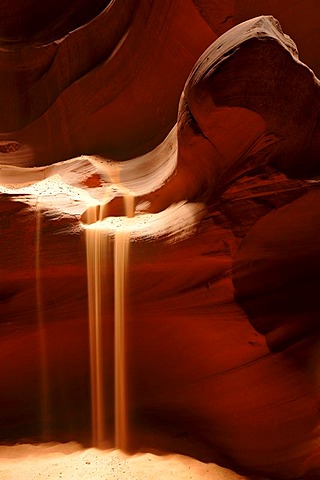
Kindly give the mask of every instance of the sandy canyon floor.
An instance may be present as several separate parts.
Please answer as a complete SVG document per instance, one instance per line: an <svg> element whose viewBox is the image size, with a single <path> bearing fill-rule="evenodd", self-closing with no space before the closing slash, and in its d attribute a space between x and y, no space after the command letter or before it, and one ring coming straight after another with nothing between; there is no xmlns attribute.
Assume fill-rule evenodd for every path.
<svg viewBox="0 0 320 480"><path fill-rule="evenodd" d="M7 447L0 446L0 480L40 480L44 479L55 480L61 479L66 480L88 479L93 480L168 480L172 479L183 480L245 480L246 477L240 476L229 470L220 467L214 464L205 464L186 456L173 454L160 456L149 453L139 454L128 456L119 450L109 450L103 451L92 448L84 449L77 443L58 444L48 443L49 444L33 445L26 444Z"/></svg>

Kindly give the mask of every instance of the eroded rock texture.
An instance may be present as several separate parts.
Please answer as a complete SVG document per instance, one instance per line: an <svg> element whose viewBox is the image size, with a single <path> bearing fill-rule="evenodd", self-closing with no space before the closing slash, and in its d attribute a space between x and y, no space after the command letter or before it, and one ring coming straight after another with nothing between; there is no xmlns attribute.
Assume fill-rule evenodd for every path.
<svg viewBox="0 0 320 480"><path fill-rule="evenodd" d="M51 31L57 39L47 38L49 17L35 37L20 23L21 39L14 38L14 21L22 23L23 13L4 22L1 33L6 48L0 51L1 80L4 94L0 180L3 184L0 207L1 241L0 311L1 315L0 420L2 441L46 438L90 441L89 363L85 235L79 221L88 204L73 187L94 196L100 187L111 184L99 163L105 157L128 159L158 144L176 120L179 95L190 72L180 101L177 128L177 166L174 174L155 192L139 194L139 200L149 200L148 212L157 212L180 200L206 203L206 213L193 235L174 244L163 238L135 242L131 245L127 295L127 358L130 419L130 446L134 449L155 447L187 453L246 473L278 479L316 479L320 477L319 392L319 310L318 293L319 235L318 187L319 163L319 82L310 69L299 61L294 43L284 35L273 17L263 17L243 23L210 43L247 15L274 12L253 12L255 2L129 2L125 9L116 1L83 13L88 23L66 34L85 20L80 14L57 22ZM104 319L106 406L111 443L113 427L113 270L112 247L103 263L106 311ZM48 181L58 173L67 186L44 203L39 191L18 191L39 180ZM70 164L26 170L6 165L45 165L84 153L101 155L92 162L77 158ZM263 5L284 15L297 10L299 3L318 8L309 2L267 2ZM50 185L41 191L50 198ZM193 68L195 60L209 46Z"/></svg>
<svg viewBox="0 0 320 480"><path fill-rule="evenodd" d="M47 39L33 40L19 48L15 43L4 42L0 60L2 71L0 79L3 96L1 132L13 132L8 136L26 146L25 165L45 164L87 153L103 153L114 158L130 158L155 146L164 138L176 120L177 104L185 81L193 65L201 53L217 36L204 21L190 0L186 2L154 2L130 0L124 4L118 1L112 2L90 21L69 33L70 23L64 26L64 36L47 43ZM33 151L29 156L27 146L31 146Z"/></svg>

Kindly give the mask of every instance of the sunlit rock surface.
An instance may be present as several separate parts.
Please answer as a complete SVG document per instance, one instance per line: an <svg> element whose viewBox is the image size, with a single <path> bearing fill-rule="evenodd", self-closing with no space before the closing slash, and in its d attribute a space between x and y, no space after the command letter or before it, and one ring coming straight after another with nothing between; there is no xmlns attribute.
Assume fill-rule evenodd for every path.
<svg viewBox="0 0 320 480"><path fill-rule="evenodd" d="M228 12L214 2L186 2L179 21L175 10L180 2L163 2L166 20L154 22L173 42L159 44L159 49L167 54L149 64L140 61L147 70L134 77L139 84L150 75L141 98L133 90L121 89L121 70L116 72L118 93L114 106L96 86L90 89L90 79L103 72L109 61L57 91L43 84L44 88L60 98L41 107L34 99L34 108L45 109L21 114L23 107L18 94L16 106L8 111L2 140L18 147L1 153L1 275L0 280L1 318L0 421L2 442L44 438L90 442L89 362L85 236L79 219L89 205L102 201L105 190L114 186L113 173L103 168L102 157L135 157L163 139L175 121L179 96L190 70L180 103L177 128L164 142L165 155L154 159L156 165L175 152L157 185L158 168L150 172L155 178L150 190L136 189L139 199L156 202L162 216L170 203L189 200L188 206L206 204L207 212L187 217L193 234L174 242L174 229L132 242L128 278L127 307L127 344L131 449L160 448L188 454L207 461L213 461L243 473L281 479L319 479L319 305L317 301L319 250L318 176L319 172L319 82L310 70L298 60L294 43L283 35L276 21L268 17L248 21L218 38L191 69L201 52L220 34L231 26ZM112 445L113 415L113 268L112 249L105 259L105 331L108 426ZM132 5L131 16L141 22L135 38L148 45L140 25L151 26L158 2L149 7L142 1L137 9ZM80 154L102 153L55 165L29 169L8 166L48 164ZM151 84L160 88L159 104L169 111L168 116L155 115ZM183 16L200 36L190 49L191 28L174 35ZM137 187L136 168L125 162L130 173L123 183L126 188ZM113 2L83 28L91 27L120 4ZM57 60L64 42L48 43ZM135 29L133 23L112 61ZM43 413L43 388L48 392L45 419ZM100 115L88 111L94 97ZM188 44L186 58L176 47ZM7 58L15 65L14 46ZM29 84L26 78L21 83L21 95ZM225 2L226 9L235 7L232 2ZM134 52L139 58L139 47L134 43ZM124 72L131 68L120 60ZM114 21L125 20L118 12ZM169 69L170 61L180 74ZM51 73L56 82L64 79ZM147 23L143 13L150 12Z"/></svg>

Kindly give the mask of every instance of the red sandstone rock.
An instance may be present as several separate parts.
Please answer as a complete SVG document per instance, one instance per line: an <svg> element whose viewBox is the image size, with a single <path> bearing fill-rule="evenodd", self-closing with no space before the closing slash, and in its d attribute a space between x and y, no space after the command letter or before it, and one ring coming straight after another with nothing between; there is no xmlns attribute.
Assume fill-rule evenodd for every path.
<svg viewBox="0 0 320 480"><path fill-rule="evenodd" d="M124 7L122 2L101 0L93 5L86 0L68 0L62 11L60 2L52 0L45 7L37 0L26 2L16 0L0 7L1 28L0 85L2 95L0 132L10 132L10 137L31 150L14 158L8 158L6 162L23 165L46 164L86 153L99 153L119 159L137 155L157 145L166 135L176 119L178 101L186 79L197 58L214 39L233 25L252 16L263 14L273 14L282 22L286 30L299 44L303 60L319 74L318 53L319 39L316 28L318 5L316 0L305 0L294 4L289 0L256 2L227 0L193 1L139 2L131 0Z"/></svg>
<svg viewBox="0 0 320 480"><path fill-rule="evenodd" d="M319 234L319 190L315 189L297 200L265 216L251 229L243 241L235 257L234 280L237 298L248 314L248 318L259 332L267 335L268 345L273 349L283 348L293 342L301 341L305 336L319 335L319 305L317 294L320 285L318 276L319 260L318 244L316 240Z"/></svg>
<svg viewBox="0 0 320 480"><path fill-rule="evenodd" d="M129 381L131 441L133 446L170 448L223 464L243 472L278 478L319 479L319 403L317 274L318 250L314 243L318 235L317 183L305 182L305 175L318 174L318 83L309 70L292 58L281 41L270 39L270 31L264 31L264 40L253 38L242 44L240 35L236 50L217 67L204 56L187 85L180 112L178 174L158 194L165 192L164 202L172 202L173 185L186 189L177 192L177 197L205 198L210 206L210 212L195 235L179 243L168 245L163 242L135 242L131 249L127 314L128 377ZM2 441L24 437L38 438L44 423L47 438L88 440L89 418L89 365L84 231L79 228L79 215L60 215L48 208L41 215L40 255L36 255L35 243L40 213L29 206L25 197L1 195L0 212L2 253L0 257L1 365L0 425ZM106 375L108 418L112 430L113 404L113 317L105 316ZM88 141L93 149L97 144L89 134L71 147L57 129L54 134L61 140L43 163L55 160L84 147L79 143ZM61 128L72 132L72 119L61 115L62 101L47 111L44 118L53 126L65 121ZM41 411L41 368L48 370L49 416L44 420ZM112 312L113 265L110 260L104 267L108 287L105 300ZM128 125L111 119L115 126L114 148L119 149L120 132L133 134ZM81 185L104 184L92 171L83 179ZM41 116L27 128L42 137ZM43 152L41 144L34 161L39 164ZM263 18L258 25L270 28L269 21ZM136 145L130 139L128 151L135 151ZM47 352L44 366L40 356L43 349ZM55 107L56 124L49 118ZM30 133L32 148L39 147ZM220 48L228 52L224 38ZM45 170L31 171L40 177ZM123 103L129 104L125 89ZM48 135L38 140L45 145ZM159 117L149 129L154 131ZM86 114L78 113L80 123ZM297 85L304 87L297 96ZM126 111L133 126L131 112Z"/></svg>
<svg viewBox="0 0 320 480"><path fill-rule="evenodd" d="M87 153L100 153L116 158L128 158L153 148L164 138L176 121L177 106L184 83L193 65L201 53L217 36L209 27L191 1L173 1L150 2L145 0L137 2L133 0L125 5L120 1L113 2L89 22L80 27L49 43L31 42L21 50L10 42L4 43L0 56L1 73L0 78L0 87L4 97L0 130L11 133L17 141L32 147L33 152L29 160L23 159L23 165L46 164Z"/></svg>
<svg viewBox="0 0 320 480"><path fill-rule="evenodd" d="M305 63L315 72L318 77L320 76L320 64L318 52L320 39L319 29L320 5L317 0L258 0L234 0L234 22L238 23L256 16L262 15L273 15L280 23L285 33L289 35L299 47L299 57Z"/></svg>
<svg viewBox="0 0 320 480"><path fill-rule="evenodd" d="M229 187L243 177L253 177L261 172L269 179L270 167L291 177L305 178L319 174L319 161L318 152L320 132L319 113L319 100L320 84L311 70L299 61L294 43L283 34L276 21L269 17L261 17L238 26L226 33L207 49L195 66L188 79L180 103L178 125L178 160L176 174L160 189L142 198L151 202L149 211L157 212L182 199L197 200L206 200L209 205L215 204ZM290 188L290 180L284 190ZM299 184L293 183L295 189Z"/></svg>

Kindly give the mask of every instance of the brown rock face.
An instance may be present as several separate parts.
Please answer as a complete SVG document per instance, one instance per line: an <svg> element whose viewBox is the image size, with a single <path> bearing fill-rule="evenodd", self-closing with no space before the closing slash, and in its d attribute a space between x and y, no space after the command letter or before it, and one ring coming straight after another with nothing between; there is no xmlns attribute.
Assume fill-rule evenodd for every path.
<svg viewBox="0 0 320 480"><path fill-rule="evenodd" d="M319 223L318 208L319 190L309 192L293 202L264 217L253 227L243 241L235 259L235 283L237 298L244 307L257 330L266 335L269 346L273 349L282 348L292 342L300 341L304 336L316 335L319 330L318 320L319 316L317 293L319 286L317 275L319 255L316 239L318 235ZM295 239L299 239L299 243L305 245L303 249L298 248Z"/></svg>
<svg viewBox="0 0 320 480"><path fill-rule="evenodd" d="M63 4L57 0L50 0L44 4L37 0L29 0L23 1L19 0L9 1L6 0L0 4L0 16L1 20L0 35L2 41L22 44L33 41L43 42L49 42L60 38L69 32L83 25L99 14L101 10L107 6L110 1L106 0L99 0L91 4L82 0L66 0Z"/></svg>
<svg viewBox="0 0 320 480"><path fill-rule="evenodd" d="M320 6L317 0L305 0L301 1L297 0L259 0L259 2L252 0L234 0L234 22L239 23L248 19L262 14L267 15L272 15L279 20L283 29L295 42L299 48L299 57L305 63L315 72L318 77L320 76L320 66L319 57L317 54L320 38L319 33L319 26Z"/></svg>
<svg viewBox="0 0 320 480"><path fill-rule="evenodd" d="M131 242L126 297L126 354L130 450L157 448L185 453L232 468L241 473L271 478L312 480L320 478L319 371L319 228L318 189L320 137L319 106L319 82L311 70L299 61L295 46L272 17L260 17L228 29L259 10L255 2L153 1L96 3L93 11L86 2L64 4L70 15L63 15L60 3L50 2L37 33L27 25L36 1L24 5L16 0L10 7L17 15L5 17L10 5L0 9L2 45L0 61L3 108L0 151L0 357L0 438L3 443L24 439L78 440L90 445L90 367L85 233L80 217L106 191L111 199L116 175L129 169L139 187L136 202L146 202L145 212L169 215L167 207L182 200L206 204L205 214L192 235L174 239L168 233ZM103 279L103 325L105 408L108 439L113 444L114 410L114 239L100 262ZM164 184L145 191L141 188L154 173L146 155L140 177L130 161L120 163L113 172L105 157L127 159L151 149L163 139L178 117L175 143L173 134L165 140L157 160L160 166L176 154L176 165ZM298 4L318 8L310 2L265 2L260 5L286 17L294 30ZM106 207L106 215L123 214L122 199L118 197ZM81 154L92 155L56 164L61 160ZM175 217L187 230L187 217ZM54 29L48 29L54 12ZM17 39L14 33L17 27L22 35Z"/></svg>
<svg viewBox="0 0 320 480"><path fill-rule="evenodd" d="M166 135L175 123L179 97L191 68L201 53L217 36L209 27L191 2L174 2L170 0L162 2L136 1L125 2L114 1L90 21L77 29L64 32L64 36L50 42L32 41L20 48L10 42L4 42L0 60L1 69L0 86L3 96L1 131L10 132L10 136L24 145L31 146L33 151L29 160L24 159L24 165L46 164L87 153L98 153L117 158L129 158L156 146Z"/></svg>

